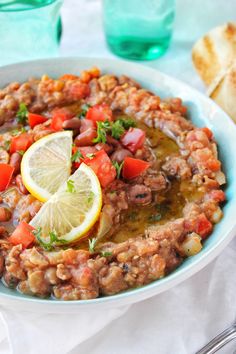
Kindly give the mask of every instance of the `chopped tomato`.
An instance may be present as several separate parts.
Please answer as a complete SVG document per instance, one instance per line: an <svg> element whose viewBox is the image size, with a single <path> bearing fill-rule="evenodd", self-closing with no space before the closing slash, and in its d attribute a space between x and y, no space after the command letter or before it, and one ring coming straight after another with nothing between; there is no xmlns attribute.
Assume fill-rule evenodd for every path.
<svg viewBox="0 0 236 354"><path fill-rule="evenodd" d="M210 141L213 137L213 134L211 130L207 127L205 127L201 128L201 129L207 136Z"/></svg>
<svg viewBox="0 0 236 354"><path fill-rule="evenodd" d="M226 197L225 198L225 193L221 190L213 190L209 192L207 196L208 196L208 198L212 199L217 202L221 202L225 201Z"/></svg>
<svg viewBox="0 0 236 354"><path fill-rule="evenodd" d="M138 128L129 128L129 130L122 136L120 140L123 145L133 153L134 153L140 148L143 146L145 139L145 132L142 130Z"/></svg>
<svg viewBox="0 0 236 354"><path fill-rule="evenodd" d="M86 119L82 119L81 122L80 132L82 133L84 132L90 128L96 128L96 123L90 120Z"/></svg>
<svg viewBox="0 0 236 354"><path fill-rule="evenodd" d="M124 162L122 174L124 178L129 179L135 178L145 171L150 167L150 163L147 162L142 160L129 157L125 157Z"/></svg>
<svg viewBox="0 0 236 354"><path fill-rule="evenodd" d="M29 112L28 115L28 119L30 127L32 128L39 124L41 124L47 121L47 118L41 115L36 114L32 113Z"/></svg>
<svg viewBox="0 0 236 354"><path fill-rule="evenodd" d="M79 152L81 153L83 158L84 158L88 157L85 155L89 154L93 154L98 151L97 150L94 146L88 146L80 147L74 146L72 149L72 154L76 154L77 151L81 151ZM83 159L79 159L78 157L78 161L74 161L73 163L75 168L78 168L83 161Z"/></svg>
<svg viewBox="0 0 236 354"><path fill-rule="evenodd" d="M84 163L91 167L97 176L100 182L102 187L107 187L116 177L116 170L107 154L104 150L101 150L95 153L93 158L88 158L84 159Z"/></svg>
<svg viewBox="0 0 236 354"><path fill-rule="evenodd" d="M10 153L13 154L14 152L21 151L25 151L32 145L33 141L33 137L28 133L23 133L19 135L12 138L10 146Z"/></svg>
<svg viewBox="0 0 236 354"><path fill-rule="evenodd" d="M65 74L63 75L58 79L61 80L65 81L70 80L74 80L78 79L78 76L71 74Z"/></svg>
<svg viewBox="0 0 236 354"><path fill-rule="evenodd" d="M72 118L74 115L70 110L65 107L63 108L57 108L52 111L52 117L51 128L56 131L60 131L63 130L63 122Z"/></svg>
<svg viewBox="0 0 236 354"><path fill-rule="evenodd" d="M14 169L15 168L10 165L1 163L0 166L0 191L4 191L8 186L9 185L13 175Z"/></svg>
<svg viewBox="0 0 236 354"><path fill-rule="evenodd" d="M101 121L112 121L112 111L108 105L104 103L100 104L97 104L92 107L89 108L86 115L86 119L91 120L94 122Z"/></svg>
<svg viewBox="0 0 236 354"><path fill-rule="evenodd" d="M90 128L88 129L82 133L81 133L75 138L75 142L76 146L83 146L92 145L94 144L93 140L97 137L97 133L95 129L94 128Z"/></svg>
<svg viewBox="0 0 236 354"><path fill-rule="evenodd" d="M68 95L74 100L79 100L86 97L90 94L90 89L88 84L76 81L74 83L73 81L68 89Z"/></svg>
<svg viewBox="0 0 236 354"><path fill-rule="evenodd" d="M8 239L13 245L15 245L22 244L23 248L26 248L27 247L35 241L35 237L32 231L35 229L30 225L23 221L22 221L17 227L12 234Z"/></svg>
<svg viewBox="0 0 236 354"><path fill-rule="evenodd" d="M212 228L212 223L206 218L205 214L200 214L197 219L196 227L195 232L199 235L204 239L211 233L213 226Z"/></svg>

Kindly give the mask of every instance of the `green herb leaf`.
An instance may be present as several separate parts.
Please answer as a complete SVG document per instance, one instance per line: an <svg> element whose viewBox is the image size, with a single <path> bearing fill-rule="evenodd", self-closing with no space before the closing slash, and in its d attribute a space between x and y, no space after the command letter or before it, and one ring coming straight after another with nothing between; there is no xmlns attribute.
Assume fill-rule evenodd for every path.
<svg viewBox="0 0 236 354"><path fill-rule="evenodd" d="M84 104L81 106L81 110L80 113L76 116L80 119L84 119L86 116L87 112L91 106L88 104Z"/></svg>
<svg viewBox="0 0 236 354"><path fill-rule="evenodd" d="M22 157L24 155L25 151L23 150L19 150L17 151Z"/></svg>
<svg viewBox="0 0 236 354"><path fill-rule="evenodd" d="M118 120L116 121L112 124L111 131L111 133L112 137L113 137L118 140L120 139L120 138L123 134L125 130L121 122L121 121Z"/></svg>
<svg viewBox="0 0 236 354"><path fill-rule="evenodd" d="M27 121L28 115L28 111L26 105L24 103L20 103L18 111L16 115L17 122L23 124L25 124Z"/></svg>
<svg viewBox="0 0 236 354"><path fill-rule="evenodd" d="M108 257L113 255L112 252L106 251L102 251L101 254L102 257Z"/></svg>
<svg viewBox="0 0 236 354"><path fill-rule="evenodd" d="M90 159L92 159L96 156L95 155L94 153L90 153L86 154L86 157Z"/></svg>
<svg viewBox="0 0 236 354"><path fill-rule="evenodd" d="M113 165L116 169L116 173L117 179L119 179L121 174L121 171L123 167L124 163L124 161L119 164L117 161L112 161Z"/></svg>
<svg viewBox="0 0 236 354"><path fill-rule="evenodd" d="M1 148L7 151L9 150L11 143L11 141L5 141L3 146Z"/></svg>
<svg viewBox="0 0 236 354"><path fill-rule="evenodd" d="M76 191L74 184L74 181L72 180L68 180L67 183L67 187L66 191L70 193L75 193Z"/></svg>
<svg viewBox="0 0 236 354"><path fill-rule="evenodd" d="M93 140L94 143L106 143L106 132L110 130L111 126L109 121L104 121L106 122L96 122L97 124L97 137L94 139Z"/></svg>
<svg viewBox="0 0 236 354"><path fill-rule="evenodd" d="M162 217L161 214L154 214L150 216L149 216L148 220L152 222L156 221L160 221Z"/></svg>
<svg viewBox="0 0 236 354"><path fill-rule="evenodd" d="M118 119L115 121L119 121L119 122L123 127L126 131L127 130L131 127L136 127L137 125L136 123L132 118L128 117L122 117L121 115L120 119L118 116Z"/></svg>
<svg viewBox="0 0 236 354"><path fill-rule="evenodd" d="M83 159L83 155L81 154L80 150L78 150L72 155L71 160L73 162L80 162L81 159Z"/></svg>
<svg viewBox="0 0 236 354"><path fill-rule="evenodd" d="M93 238L88 240L89 242L89 251L92 255L95 251L95 248L97 240L97 238Z"/></svg>
<svg viewBox="0 0 236 354"><path fill-rule="evenodd" d="M41 247L43 247L45 250L50 251L54 249L57 244L63 244L67 243L67 241L63 239L59 239L55 231L50 232L49 235L50 240L49 242L45 242L42 238L41 236L42 232L42 228L40 227L37 228L37 229L33 231L33 233Z"/></svg>
<svg viewBox="0 0 236 354"><path fill-rule="evenodd" d="M26 132L26 131L25 127L21 127L21 128L11 130L10 132L12 136L15 136L20 134Z"/></svg>

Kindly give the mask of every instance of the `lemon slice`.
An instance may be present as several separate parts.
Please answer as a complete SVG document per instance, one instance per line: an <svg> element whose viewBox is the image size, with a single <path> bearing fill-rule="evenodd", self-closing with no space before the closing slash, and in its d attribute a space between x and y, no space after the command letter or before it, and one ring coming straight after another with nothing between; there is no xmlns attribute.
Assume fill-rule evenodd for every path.
<svg viewBox="0 0 236 354"><path fill-rule="evenodd" d="M30 225L36 228L41 227L41 234L44 240L49 241L48 236L52 231L56 234L58 239L62 239L63 242L72 242L82 237L94 224L97 220L100 214L102 203L102 194L99 181L92 169L85 164L83 162L76 171L42 207L35 217L31 220Z"/></svg>
<svg viewBox="0 0 236 354"><path fill-rule="evenodd" d="M62 132L55 133L42 138L33 144L24 154L21 164L21 171L23 182L29 192L39 200L44 202L48 200L68 178L70 174L71 168L72 135L72 131L64 131Z"/></svg>

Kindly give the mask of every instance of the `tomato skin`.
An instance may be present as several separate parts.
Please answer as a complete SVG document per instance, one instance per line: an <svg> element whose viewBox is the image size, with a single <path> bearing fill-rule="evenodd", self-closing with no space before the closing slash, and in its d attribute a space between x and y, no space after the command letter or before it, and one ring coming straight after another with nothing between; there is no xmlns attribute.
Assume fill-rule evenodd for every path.
<svg viewBox="0 0 236 354"><path fill-rule="evenodd" d="M86 155L89 154L93 154L98 151L97 150L94 146L88 146L80 147L74 146L72 149L72 154L76 153L79 150L81 153L84 159L85 157L86 159ZM77 168L78 168L83 161L83 159L80 159L80 162L74 161L76 162L73 162L74 167Z"/></svg>
<svg viewBox="0 0 236 354"><path fill-rule="evenodd" d="M72 80L77 80L79 77L75 75L71 74L65 74L63 75L58 79L63 81Z"/></svg>
<svg viewBox="0 0 236 354"><path fill-rule="evenodd" d="M8 239L8 240L14 245L22 244L23 248L27 248L30 245L35 241L35 237L33 233L31 232L35 229L32 226L23 221L17 226L17 227L12 234Z"/></svg>
<svg viewBox="0 0 236 354"><path fill-rule="evenodd" d="M215 201L219 203L220 202L221 202L225 201L226 197L224 192L221 190L213 190L208 193L208 197L209 199L213 199Z"/></svg>
<svg viewBox="0 0 236 354"><path fill-rule="evenodd" d="M72 83L68 89L68 95L74 100L79 100L86 97L90 94L90 89L88 84L76 81L73 83Z"/></svg>
<svg viewBox="0 0 236 354"><path fill-rule="evenodd" d="M200 214L197 220L197 222L195 232L201 236L204 240L212 231L213 227L211 222L206 218L205 214Z"/></svg>
<svg viewBox="0 0 236 354"><path fill-rule="evenodd" d="M107 187L116 177L116 170L107 154L104 150L100 150L94 154L95 156L91 159L89 158L85 158L83 162L93 169L93 170L97 176L103 188Z"/></svg>
<svg viewBox="0 0 236 354"><path fill-rule="evenodd" d="M25 151L32 145L33 141L33 137L27 133L23 133L19 135L12 138L10 146L10 154L13 154L14 152L21 151Z"/></svg>
<svg viewBox="0 0 236 354"><path fill-rule="evenodd" d="M86 115L86 119L90 120L94 122L101 121L112 121L112 111L108 105L104 103L100 104L97 104L89 108Z"/></svg>
<svg viewBox="0 0 236 354"><path fill-rule="evenodd" d="M59 131L63 130L63 125L64 121L68 120L74 117L74 114L66 108L65 107L63 108L57 108L52 111L52 116L51 129L56 130L54 131Z"/></svg>
<svg viewBox="0 0 236 354"><path fill-rule="evenodd" d="M213 137L213 133L208 127L204 127L200 129L207 135L207 136L210 141Z"/></svg>
<svg viewBox="0 0 236 354"><path fill-rule="evenodd" d="M32 113L29 112L28 114L28 118L29 124L31 128L34 128L36 125L41 124L47 121L47 118L41 115Z"/></svg>
<svg viewBox="0 0 236 354"><path fill-rule="evenodd" d="M122 176L126 179L131 179L137 177L145 171L150 167L150 163L147 162L139 159L137 159L130 157L125 157L124 162L122 173Z"/></svg>
<svg viewBox="0 0 236 354"><path fill-rule="evenodd" d="M1 162L0 167L0 191L4 191L8 186L9 185L13 175L14 171L14 167L8 164L2 164Z"/></svg>
<svg viewBox="0 0 236 354"><path fill-rule="evenodd" d="M135 153L137 150L143 146L145 139L146 136L144 131L138 128L129 128L129 130L122 136L120 140L123 146L124 146L133 153Z"/></svg>

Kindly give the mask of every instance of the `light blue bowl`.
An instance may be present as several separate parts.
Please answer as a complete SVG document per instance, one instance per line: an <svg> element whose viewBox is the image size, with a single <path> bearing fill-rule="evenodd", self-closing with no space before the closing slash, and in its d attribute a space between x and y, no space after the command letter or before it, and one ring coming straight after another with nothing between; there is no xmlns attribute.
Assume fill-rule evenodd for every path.
<svg viewBox="0 0 236 354"><path fill-rule="evenodd" d="M183 99L184 103L188 106L191 119L196 126L207 126L213 131L219 146L220 159L223 163L223 168L227 178L226 194L227 202L224 208L224 217L220 223L215 226L214 231L204 244L203 250L195 256L189 258L175 271L163 279L155 281L150 284L137 289L127 291L116 295L90 300L73 301L69 302L52 300L45 300L20 294L13 290L7 289L0 283L0 303L8 306L22 309L24 308L48 312L73 312L83 307L113 307L137 302L162 292L185 280L204 267L218 255L232 239L236 232L236 127L227 115L211 100L194 89L179 81L150 68L128 62L98 58L60 58L56 59L41 60L7 66L0 68L0 87L14 81L24 81L31 77L39 77L45 73L54 78L66 73L77 74L82 70L97 66L101 69L103 73L124 74L137 80L146 88L163 97L177 96Z"/></svg>

